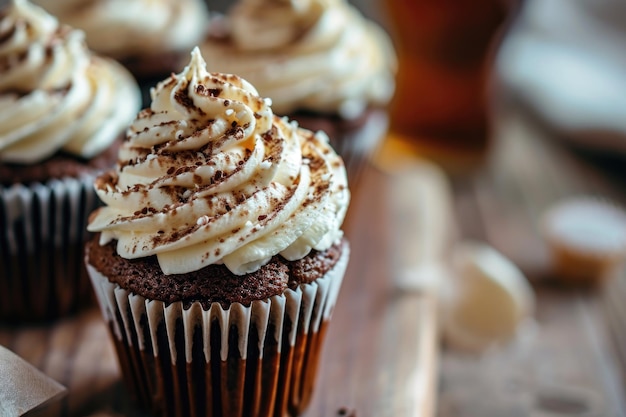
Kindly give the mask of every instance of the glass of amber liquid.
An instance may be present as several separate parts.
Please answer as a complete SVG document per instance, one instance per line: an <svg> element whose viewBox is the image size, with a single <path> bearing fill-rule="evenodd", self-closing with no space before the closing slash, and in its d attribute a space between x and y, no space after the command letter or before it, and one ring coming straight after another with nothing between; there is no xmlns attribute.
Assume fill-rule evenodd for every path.
<svg viewBox="0 0 626 417"><path fill-rule="evenodd" d="M389 17L389 30L393 38L398 58L398 72L396 78L396 91L390 106L390 125L389 140L404 142L421 155L441 163L446 168L456 168L450 165L467 165L484 160L490 144L487 88L490 71L496 48L511 9L504 0L384 0L383 5Z"/></svg>

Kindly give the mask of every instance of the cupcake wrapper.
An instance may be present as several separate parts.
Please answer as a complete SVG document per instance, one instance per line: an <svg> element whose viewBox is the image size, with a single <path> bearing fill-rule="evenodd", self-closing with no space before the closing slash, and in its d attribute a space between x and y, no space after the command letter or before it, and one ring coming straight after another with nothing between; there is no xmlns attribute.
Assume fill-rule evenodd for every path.
<svg viewBox="0 0 626 417"><path fill-rule="evenodd" d="M0 186L0 228L3 232L0 237L0 320L23 321L47 320L76 311L85 299L89 299L90 289L83 262L83 245L87 238L86 221L88 214L98 206L99 202L93 190L93 177L69 178L48 181L44 184L36 183L29 186L18 184L7 187Z"/></svg>
<svg viewBox="0 0 626 417"><path fill-rule="evenodd" d="M169 305L134 294L112 283L88 263L87 267L103 314L112 334L125 380L138 401L157 415L178 416L229 416L261 417L299 415L310 402L323 340L339 291L349 256L347 247L339 262L322 278L266 300L254 302L248 307L235 302L226 310L217 302L205 311L198 301L185 308L180 301Z"/></svg>

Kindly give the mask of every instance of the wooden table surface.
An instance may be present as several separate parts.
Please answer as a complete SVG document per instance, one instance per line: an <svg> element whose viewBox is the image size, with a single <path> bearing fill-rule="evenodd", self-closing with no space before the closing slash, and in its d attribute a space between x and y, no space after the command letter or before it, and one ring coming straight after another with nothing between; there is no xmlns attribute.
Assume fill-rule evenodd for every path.
<svg viewBox="0 0 626 417"><path fill-rule="evenodd" d="M328 335L315 399L306 417L329 417L341 415L342 409L359 417L437 416L441 417L590 416L626 416L626 393L623 380L626 361L626 274L617 274L606 285L595 289L571 288L556 284L551 273L547 251L539 231L540 217L550 205L571 195L590 194L608 197L626 206L626 169L569 149L532 121L518 115L502 119L489 162L475 173L450 177L454 218L459 238L475 239L489 243L519 265L531 282L537 295L535 323L516 344L480 355L470 355L442 345L439 353L435 333L437 328L434 299L420 292L399 292L393 287L394 251L398 244L398 225L383 191L396 179L368 165L354 192L352 207L346 222L347 235L352 241L353 256ZM50 327L0 328L0 342L58 381L70 386L70 394L39 415L90 416L142 416L129 403L105 328L94 309Z"/></svg>
<svg viewBox="0 0 626 417"><path fill-rule="evenodd" d="M626 159L600 157L572 147L562 134L550 130L534 118L521 111L503 111L495 125L495 145L488 163L474 174L452 177L455 214L461 238L474 239L489 243L516 263L532 283L537 297L535 322L524 336L510 346L478 356L469 356L444 345L441 354L438 406L438 417L577 416L626 416L626 392L624 385L626 358L626 274L621 270L605 284L596 288L579 288L560 285L552 270L546 245L541 235L541 217L551 205L565 198L582 195L604 197L626 207Z"/></svg>

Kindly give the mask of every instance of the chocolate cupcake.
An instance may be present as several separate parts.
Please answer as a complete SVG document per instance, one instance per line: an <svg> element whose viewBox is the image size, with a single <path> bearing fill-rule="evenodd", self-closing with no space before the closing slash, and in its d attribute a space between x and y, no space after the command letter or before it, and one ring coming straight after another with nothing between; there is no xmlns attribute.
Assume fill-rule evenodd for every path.
<svg viewBox="0 0 626 417"><path fill-rule="evenodd" d="M210 70L238 74L255 85L261 95L271 98L274 111L299 122L302 127L315 131L321 128L329 135L332 145L344 158L350 176L354 177L363 158L371 152L387 131L387 114L385 108L393 93L396 62L392 44L386 33L374 23L365 19L358 10L344 0L303 2L240 0L224 16L215 14L209 26L209 34L200 47Z"/></svg>
<svg viewBox="0 0 626 417"><path fill-rule="evenodd" d="M172 72L179 72L187 62L189 50L199 42L204 36L209 13L203 0L77 0L33 0L65 23L85 31L88 46L97 53L110 57L124 64L142 84L147 83L152 87L154 80L161 80Z"/></svg>
<svg viewBox="0 0 626 417"><path fill-rule="evenodd" d="M86 264L117 350L125 382L140 403L157 415L283 416L300 414L310 401L326 331L349 258L349 246L340 229L350 198L344 164L329 144L327 135L304 130L285 118L275 116L267 99L261 98L253 86L238 76L207 72L198 48L194 49L190 64L179 74L172 75L152 91L152 106L139 113L120 149L117 169L99 177L94 187L105 204L91 216L88 229L100 234L86 245Z"/></svg>
<svg viewBox="0 0 626 417"><path fill-rule="evenodd" d="M140 97L138 86L130 74L119 63L92 55L85 46L82 32L60 25L57 20L38 7L23 0L15 0L0 10L0 181L0 321L49 320L77 310L83 300L93 300L82 257L82 249L88 236L85 232L87 215L99 205L93 187L94 176L115 163L116 147L121 141L123 132L139 107Z"/></svg>

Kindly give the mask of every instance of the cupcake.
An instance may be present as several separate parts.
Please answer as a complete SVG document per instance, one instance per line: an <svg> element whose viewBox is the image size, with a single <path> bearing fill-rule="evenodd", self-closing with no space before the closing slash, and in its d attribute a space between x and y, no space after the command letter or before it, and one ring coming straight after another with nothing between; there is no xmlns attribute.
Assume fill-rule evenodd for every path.
<svg viewBox="0 0 626 417"><path fill-rule="evenodd" d="M271 98L274 111L297 121L301 126L314 131L323 130L329 135L332 145L343 156L350 175L385 134L387 126L387 116L384 109L393 94L396 61L392 44L386 33L375 23L366 19L359 11L344 0L313 0L304 2L248 0L240 0L224 15L215 15L209 26L209 32L201 47L210 70L239 74L254 85L262 96Z"/></svg>
<svg viewBox="0 0 626 417"><path fill-rule="evenodd" d="M91 291L82 259L82 249L87 237L85 231L87 215L98 206L98 200L93 189L95 174L112 167L116 160L116 143L121 143L123 132L136 113L140 100L139 88L131 75L120 65L113 61L92 55L85 46L82 32L60 25L57 20L38 7L23 0L15 0L0 10L0 298L0 320L6 321L51 319L77 310L83 300L88 300Z"/></svg>
<svg viewBox="0 0 626 417"><path fill-rule="evenodd" d="M587 196L576 196L558 202L550 208L543 217L542 231L551 256L552 268L555 278L564 283L580 285L595 285L603 282L622 267L626 258L626 213L618 206L606 200Z"/></svg>
<svg viewBox="0 0 626 417"><path fill-rule="evenodd" d="M236 75L209 73L197 47L187 68L159 83L152 91L152 104L137 115L120 149L117 169L99 176L94 187L105 205L93 213L87 229L98 234L86 245L86 263L104 318L110 329L127 386L141 404L157 415L282 416L300 414L310 402L323 341L349 258L349 247L341 228L350 198L344 164L329 144L327 135L298 128L297 124L274 115L268 99L262 98L251 84Z"/></svg>
<svg viewBox="0 0 626 417"><path fill-rule="evenodd" d="M159 80L173 72L179 72L187 62L188 51L203 38L208 18L208 12L202 0L49 0L33 0L59 18L63 22L85 31L88 45L93 51L117 60L122 63L141 81Z"/></svg>

